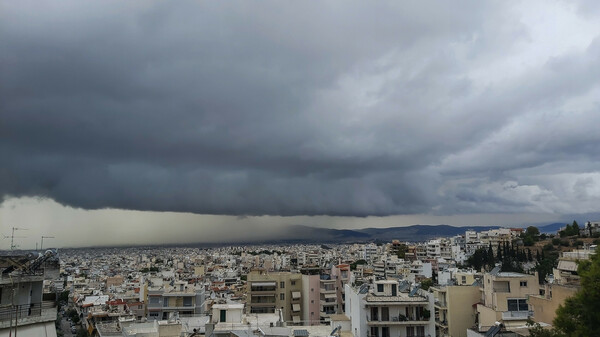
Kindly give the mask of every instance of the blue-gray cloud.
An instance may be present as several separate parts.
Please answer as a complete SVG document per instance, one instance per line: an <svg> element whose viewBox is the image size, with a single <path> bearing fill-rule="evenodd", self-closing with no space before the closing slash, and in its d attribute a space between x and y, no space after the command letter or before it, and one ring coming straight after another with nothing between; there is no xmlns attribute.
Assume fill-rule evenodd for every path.
<svg viewBox="0 0 600 337"><path fill-rule="evenodd" d="M599 122L600 44L598 37L582 48L535 35L542 28L521 18L528 13L512 4L469 1L462 3L419 2L414 4L343 2L310 3L246 2L43 2L20 1L0 3L0 157L0 195L5 196L45 196L67 205L92 209L112 208L240 215L330 215L455 214L489 212L551 212L563 214L593 212L600 198L599 135L594 129ZM596 29L585 34L599 34L600 28L588 14L582 14L582 7L565 8L565 24L576 19Z"/></svg>

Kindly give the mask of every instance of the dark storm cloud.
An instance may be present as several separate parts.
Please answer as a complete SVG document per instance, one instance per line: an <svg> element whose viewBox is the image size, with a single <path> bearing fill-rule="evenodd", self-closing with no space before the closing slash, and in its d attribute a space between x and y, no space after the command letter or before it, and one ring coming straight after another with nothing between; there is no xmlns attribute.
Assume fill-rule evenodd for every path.
<svg viewBox="0 0 600 337"><path fill-rule="evenodd" d="M521 17L519 10L505 4L420 2L414 4L342 2L307 3L201 2L168 3L130 2L18 2L4 2L0 6L0 153L4 163L0 169L0 193L4 196L45 196L71 206L87 208L113 208L241 215L344 215L357 216L424 213L454 214L480 212L592 212L600 196L600 176L594 159L599 153L600 137L593 127L599 122L597 93L600 75L600 42L550 55Z"/></svg>

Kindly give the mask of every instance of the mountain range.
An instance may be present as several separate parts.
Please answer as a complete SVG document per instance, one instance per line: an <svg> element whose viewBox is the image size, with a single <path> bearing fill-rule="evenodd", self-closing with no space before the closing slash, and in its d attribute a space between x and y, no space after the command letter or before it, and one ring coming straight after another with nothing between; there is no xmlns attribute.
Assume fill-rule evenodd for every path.
<svg viewBox="0 0 600 337"><path fill-rule="evenodd" d="M411 242L423 241L438 237L446 237L463 234L468 230L474 230L481 231L500 228L497 226L481 226L459 227L447 225L416 225L400 227L376 228L368 228L355 230L319 228L300 225L290 226L290 230L283 236L272 241L285 242L296 242L300 243L309 242L313 243L318 242L356 242L379 241L388 241L396 239L402 241L413 241Z"/></svg>

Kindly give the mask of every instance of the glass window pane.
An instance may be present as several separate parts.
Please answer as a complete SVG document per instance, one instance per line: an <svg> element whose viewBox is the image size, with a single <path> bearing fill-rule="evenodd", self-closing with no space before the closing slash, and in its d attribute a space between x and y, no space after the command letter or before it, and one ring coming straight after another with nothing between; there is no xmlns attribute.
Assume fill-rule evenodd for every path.
<svg viewBox="0 0 600 337"><path fill-rule="evenodd" d="M509 299L508 302L508 311L518 311L518 301L515 299Z"/></svg>

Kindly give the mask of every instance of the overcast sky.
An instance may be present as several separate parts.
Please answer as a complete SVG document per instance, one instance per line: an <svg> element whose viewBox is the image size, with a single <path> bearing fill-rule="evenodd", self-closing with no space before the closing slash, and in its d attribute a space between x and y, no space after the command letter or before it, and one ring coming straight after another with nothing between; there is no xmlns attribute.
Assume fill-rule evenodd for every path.
<svg viewBox="0 0 600 337"><path fill-rule="evenodd" d="M582 218L597 214L600 197L600 7L599 1L527 1L310 2L225 1L156 2L150 1L1 1L0 8L0 192L4 202L0 207L3 235L13 226L30 228L28 236L57 235L56 245L104 244L117 240L127 243L197 240L190 231L210 242L240 229L283 228L286 223L342 228L402 225L414 223L513 224Z"/></svg>

